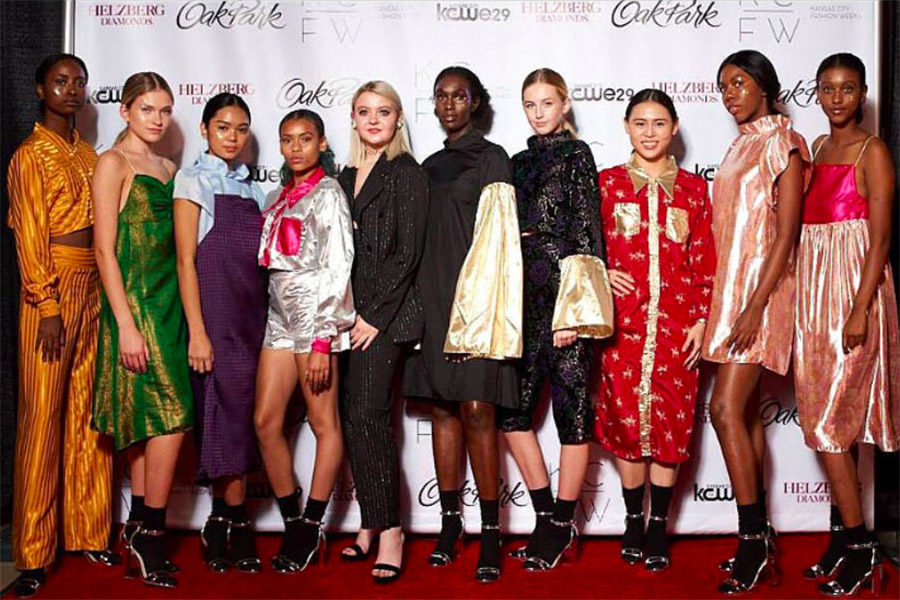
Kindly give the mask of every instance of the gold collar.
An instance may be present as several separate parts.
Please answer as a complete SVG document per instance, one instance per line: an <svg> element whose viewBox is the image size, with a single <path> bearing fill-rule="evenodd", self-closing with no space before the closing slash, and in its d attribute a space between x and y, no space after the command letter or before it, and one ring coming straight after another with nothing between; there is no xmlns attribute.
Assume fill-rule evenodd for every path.
<svg viewBox="0 0 900 600"><path fill-rule="evenodd" d="M638 165L635 156L633 155L626 164L626 170L633 184L635 194L639 193L641 189L649 183L657 183L662 187L670 198L674 198L674 186L678 171L678 165L674 156L669 156L666 168L662 175L658 177L653 177L646 173L646 171Z"/></svg>

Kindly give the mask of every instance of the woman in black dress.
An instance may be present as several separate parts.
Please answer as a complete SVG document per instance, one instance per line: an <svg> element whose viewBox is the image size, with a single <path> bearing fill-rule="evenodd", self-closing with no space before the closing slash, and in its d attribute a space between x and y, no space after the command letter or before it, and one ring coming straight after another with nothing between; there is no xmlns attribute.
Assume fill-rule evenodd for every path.
<svg viewBox="0 0 900 600"><path fill-rule="evenodd" d="M434 85L435 114L447 135L443 148L423 162L431 192L424 253L417 282L423 304L425 323L421 349L406 362L404 395L426 399L431 403L433 446L442 513L442 532L428 562L437 567L453 562L455 542L463 535L464 526L458 503L460 453L465 442L479 495L482 521L481 549L475 578L486 583L500 578L500 554L498 481L498 455L495 407L517 408L518 401L516 365L510 360L479 358L493 353L471 353L468 360L449 359L449 353L457 351L458 320L461 299L488 304L490 287L505 281L491 266L493 276L467 299L456 288L465 289L472 262L465 261L476 238L476 215L482 217L478 205L495 198L513 207L511 228L503 228L517 239L514 251L502 254L514 264L518 258L518 282L521 286L521 253L518 247L518 228L515 218L515 202L510 159L501 147L486 140L473 123L488 112L489 95L475 74L463 67L448 67L439 74ZM521 287L510 286L510 300L521 308ZM510 314L510 321L519 323L518 344L521 353L521 309L518 315Z"/></svg>

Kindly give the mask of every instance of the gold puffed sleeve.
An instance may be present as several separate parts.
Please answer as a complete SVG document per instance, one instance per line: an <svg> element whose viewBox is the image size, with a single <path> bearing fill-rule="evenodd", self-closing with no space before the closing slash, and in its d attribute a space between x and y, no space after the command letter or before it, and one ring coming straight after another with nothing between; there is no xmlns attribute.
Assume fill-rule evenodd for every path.
<svg viewBox="0 0 900 600"><path fill-rule="evenodd" d="M560 261L561 278L552 321L552 330L572 329L576 330L578 337L602 339L612 335L614 328L614 311L612 293L605 265L599 257L588 255L570 255Z"/></svg>
<svg viewBox="0 0 900 600"><path fill-rule="evenodd" d="M459 274L444 349L444 353L464 355L469 358L485 358L499 360L519 358L523 352L522 330L523 266L514 187L508 183L494 182L484 187L480 195L472 244Z"/></svg>

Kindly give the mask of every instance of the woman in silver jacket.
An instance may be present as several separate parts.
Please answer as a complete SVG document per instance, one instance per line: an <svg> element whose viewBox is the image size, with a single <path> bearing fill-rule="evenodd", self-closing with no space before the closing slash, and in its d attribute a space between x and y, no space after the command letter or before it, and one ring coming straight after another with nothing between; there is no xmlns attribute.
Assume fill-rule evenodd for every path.
<svg viewBox="0 0 900 600"><path fill-rule="evenodd" d="M296 110L285 116L279 127L281 153L285 160L282 191L266 207L258 261L270 271L268 322L259 362L256 387L255 426L265 467L286 526L279 553L270 560L274 570L283 573L296 573L318 559L320 544L324 542L323 517L342 459L342 441L338 409L337 353L350 349L349 332L355 320L350 278L353 259L352 222L347 199L337 181L325 174L331 163L321 118L310 110ZM285 413L299 379L306 405L308 420L317 440L316 455L308 499L302 515L289 446L284 434Z"/></svg>

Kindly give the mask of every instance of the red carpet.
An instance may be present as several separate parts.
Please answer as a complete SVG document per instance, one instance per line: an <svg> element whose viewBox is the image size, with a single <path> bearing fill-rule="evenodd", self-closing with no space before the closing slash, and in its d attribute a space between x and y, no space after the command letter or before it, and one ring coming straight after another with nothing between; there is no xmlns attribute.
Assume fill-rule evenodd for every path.
<svg viewBox="0 0 900 600"><path fill-rule="evenodd" d="M102 568L76 556L64 556L37 598L446 598L724 598L715 589L722 576L716 569L717 562L729 556L735 545L734 537L678 538L672 545L673 568L659 574L649 574L640 566L628 566L618 558L618 541L611 538L588 538L580 545L577 562L544 574L523 572L518 563L506 558L500 582L489 585L478 584L472 579L478 553L477 537L470 537L461 557L449 568L428 567L426 558L433 545L433 537L413 537L407 545L405 572L399 581L387 586L376 586L369 577L369 563L344 563L339 560L339 551L353 539L346 535L331 535L326 566L315 565L296 575L279 575L268 569L258 575L209 573L201 561L199 539L196 534L174 535L175 561L181 568L177 590L152 589L135 580L124 580L122 568ZM781 586L761 585L751 596L758 598L820 598L814 582L804 580L800 574L811 558L817 558L827 542L824 534L783 535L779 537L780 565L783 574ZM900 576L892 566L885 568L885 584L878 597L900 598ZM265 563L278 548L278 536L262 535L258 544ZM504 551L519 546L521 540L513 539L504 544ZM861 597L871 596L867 590Z"/></svg>

